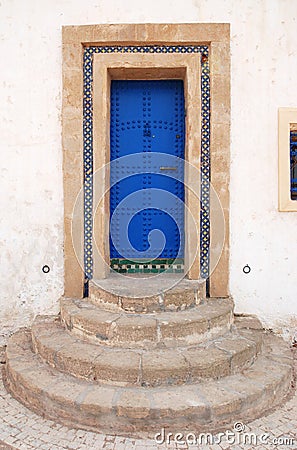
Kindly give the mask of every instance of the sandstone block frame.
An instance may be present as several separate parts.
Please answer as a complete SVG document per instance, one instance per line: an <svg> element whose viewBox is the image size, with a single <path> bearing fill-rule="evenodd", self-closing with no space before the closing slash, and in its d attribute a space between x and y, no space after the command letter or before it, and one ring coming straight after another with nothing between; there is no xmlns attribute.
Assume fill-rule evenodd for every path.
<svg viewBox="0 0 297 450"><path fill-rule="evenodd" d="M211 170L211 182L219 197L224 211L226 234L222 255L216 268L210 276L210 297L229 296L229 192L230 140L230 24L194 24L110 24L78 26L65 26L62 31L63 47L63 96L62 119L63 169L64 183L64 226L65 296L83 297L84 274L76 256L72 241L71 226L74 206L77 196L83 185L83 50L85 46L96 45L123 45L209 45L209 53L211 105L210 144ZM181 77L188 84L185 74L187 66L189 74L193 63L188 55L177 53L170 55L154 55L154 59L144 61L147 66L147 76L143 70L142 54L129 55L129 58L136 56L132 62L134 70L141 64L142 77L153 79ZM120 54L113 55L99 55L105 65L106 81L106 89L108 86L108 77L124 78L131 77L133 72L124 64L128 54ZM199 170L200 164L200 146L195 145L200 135L200 127L195 131L187 134L187 157ZM96 149L96 139L108 139L108 134L96 137L94 132L94 169L99 168L108 154L100 155ZM197 110L200 105L194 104L188 91L187 109ZM102 68L101 63L94 61L98 77ZM75 249L83 255L83 236L80 236L81 249ZM100 117L100 111L94 109L94 121ZM102 240L103 254L107 256L107 249ZM201 121L190 114L188 120ZM100 228L100 216L95 218ZM81 229L83 233L83 217L81 217ZM106 229L102 233L106 240ZM117 61L111 61L115 56ZM154 68L152 61L156 62ZM106 208L107 202L102 207Z"/></svg>
<svg viewBox="0 0 297 450"><path fill-rule="evenodd" d="M278 116L279 124L279 195L279 211L296 212L297 210L297 201L291 199L291 191L290 189L291 185L290 162L290 131L297 130L297 108L279 108Z"/></svg>

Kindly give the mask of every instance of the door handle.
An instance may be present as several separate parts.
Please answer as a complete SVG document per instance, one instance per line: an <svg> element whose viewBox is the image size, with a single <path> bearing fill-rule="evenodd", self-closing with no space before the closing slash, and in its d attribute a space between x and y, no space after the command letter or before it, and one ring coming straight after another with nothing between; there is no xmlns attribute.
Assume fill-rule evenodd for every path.
<svg viewBox="0 0 297 450"><path fill-rule="evenodd" d="M161 166L160 169L161 170L163 171L168 170L177 170L177 167L173 167Z"/></svg>

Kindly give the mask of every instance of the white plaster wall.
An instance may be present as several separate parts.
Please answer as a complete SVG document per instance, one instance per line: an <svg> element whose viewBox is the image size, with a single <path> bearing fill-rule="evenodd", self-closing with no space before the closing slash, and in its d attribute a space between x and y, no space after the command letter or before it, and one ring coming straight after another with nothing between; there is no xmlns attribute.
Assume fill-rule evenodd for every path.
<svg viewBox="0 0 297 450"><path fill-rule="evenodd" d="M118 0L42 0L0 0L0 106L1 186L0 247L1 269L0 292L0 336L30 323L36 313L53 313L58 311L58 300L63 291L63 224L61 125L61 25L128 22L231 22L232 78L231 212L231 249L230 290L235 300L237 312L250 312L258 314L269 326L287 325L290 319L292 326L297 314L296 288L297 282L297 213L279 213L277 207L277 107L282 106L297 106L297 83L296 30L297 0ZM241 270L247 262L251 267L251 273L245 276ZM43 264L48 264L52 270L46 275L41 271Z"/></svg>

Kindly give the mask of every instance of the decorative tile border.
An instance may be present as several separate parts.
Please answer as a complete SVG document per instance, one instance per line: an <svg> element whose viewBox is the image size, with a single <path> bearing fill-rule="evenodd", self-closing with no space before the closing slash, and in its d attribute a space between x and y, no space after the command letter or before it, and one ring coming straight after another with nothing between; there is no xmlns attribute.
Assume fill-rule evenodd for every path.
<svg viewBox="0 0 297 450"><path fill-rule="evenodd" d="M91 279L93 275L92 240L92 228L93 188L92 184L93 166L93 101L92 97L93 75L93 54L100 53L201 53L201 193L200 256L201 276L207 279L209 272L209 242L210 230L209 215L210 211L209 204L210 154L210 84L208 54L209 49L207 45L189 46L150 46L86 46L84 50L83 70L84 76L83 123L84 161L84 256L85 274L87 278ZM119 266L116 270L120 271L125 270L151 270L162 271L162 268L144 268L138 267L138 269L127 268L123 268L121 264L116 264ZM184 271L179 266L174 269ZM172 267L168 267L169 271Z"/></svg>
<svg viewBox="0 0 297 450"><path fill-rule="evenodd" d="M153 261L149 263L139 261L139 262L132 261L121 259L111 259L111 269L117 272L122 273L160 273L165 271L168 273L184 273L184 261L181 259L160 259Z"/></svg>

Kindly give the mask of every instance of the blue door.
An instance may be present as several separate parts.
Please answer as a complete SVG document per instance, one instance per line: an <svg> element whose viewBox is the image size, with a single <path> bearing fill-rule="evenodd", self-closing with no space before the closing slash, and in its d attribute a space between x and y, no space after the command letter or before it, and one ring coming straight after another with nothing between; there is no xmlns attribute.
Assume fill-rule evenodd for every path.
<svg viewBox="0 0 297 450"><path fill-rule="evenodd" d="M111 105L110 136L111 154L110 185L110 258L134 261L168 260L184 257L184 186L183 182L185 133L185 114L183 80L152 80L148 81L134 80L112 80L111 85Z"/></svg>

